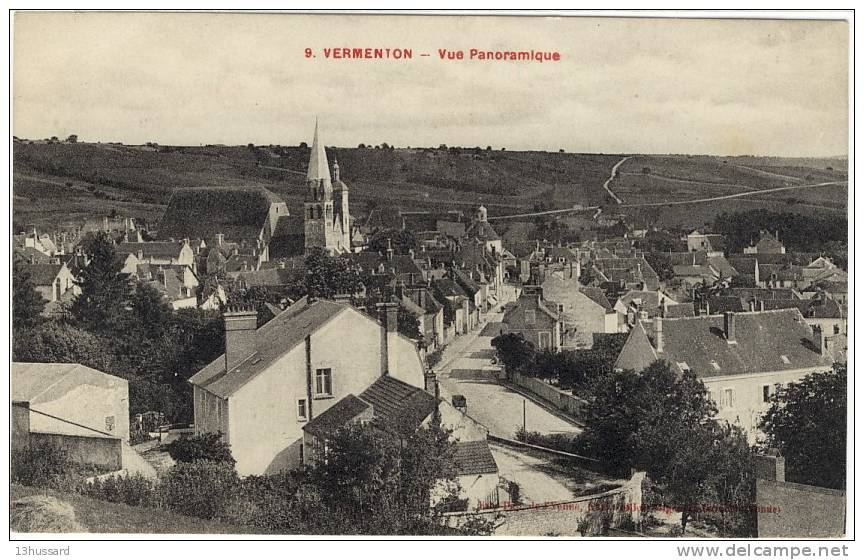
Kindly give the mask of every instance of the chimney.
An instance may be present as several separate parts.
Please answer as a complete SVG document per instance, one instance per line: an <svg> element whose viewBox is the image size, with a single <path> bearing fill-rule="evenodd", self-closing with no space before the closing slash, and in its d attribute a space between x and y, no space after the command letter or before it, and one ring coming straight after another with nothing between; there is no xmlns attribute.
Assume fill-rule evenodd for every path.
<svg viewBox="0 0 864 560"><path fill-rule="evenodd" d="M756 299L754 298L754 299L749 301L748 303L749 311L754 312L756 309Z"/></svg>
<svg viewBox="0 0 864 560"><path fill-rule="evenodd" d="M226 372L231 370L250 356L255 353L256 349L257 312L253 309L237 307L232 307L223 314L225 330L225 352Z"/></svg>
<svg viewBox="0 0 864 560"><path fill-rule="evenodd" d="M816 347L820 355L825 355L825 351L827 339L822 330L821 326L817 325L813 325L812 329L813 335L812 341L814 346Z"/></svg>
<svg viewBox="0 0 864 560"><path fill-rule="evenodd" d="M765 311L765 305L764 300L759 300L759 311Z"/></svg>
<svg viewBox="0 0 864 560"><path fill-rule="evenodd" d="M735 314L729 311L725 311L723 317L724 333L728 344L737 344L735 329Z"/></svg>
<svg viewBox="0 0 864 560"><path fill-rule="evenodd" d="M216 244L219 248L223 245L224 241L224 235L221 233L217 233L216 236Z"/></svg>
<svg viewBox="0 0 864 560"><path fill-rule="evenodd" d="M108 222L108 217L103 217L103 231L108 231L109 227L108 225L109 221Z"/></svg>
<svg viewBox="0 0 864 560"><path fill-rule="evenodd" d="M379 318L381 325L381 356L382 374L385 375L395 374L398 368L396 343L398 338L398 329L397 331L398 320L399 304L394 302L377 303Z"/></svg>
<svg viewBox="0 0 864 560"><path fill-rule="evenodd" d="M664 349L663 328L663 318L659 317L654 318L655 347L658 353L662 353Z"/></svg>
<svg viewBox="0 0 864 560"><path fill-rule="evenodd" d="M392 247L391 239L389 238L388 237L387 243L386 256L388 261L392 260L393 259L394 251Z"/></svg>

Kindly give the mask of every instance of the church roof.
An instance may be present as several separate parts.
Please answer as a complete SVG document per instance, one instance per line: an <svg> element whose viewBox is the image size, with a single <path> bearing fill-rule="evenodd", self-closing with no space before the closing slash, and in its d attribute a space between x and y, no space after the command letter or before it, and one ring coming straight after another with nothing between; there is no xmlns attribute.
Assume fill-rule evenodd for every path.
<svg viewBox="0 0 864 560"><path fill-rule="evenodd" d="M203 187L175 190L159 225L159 239L172 239L194 238L211 239L221 232L226 240L257 239L267 222L271 205L284 202L279 196L262 187Z"/></svg>
<svg viewBox="0 0 864 560"><path fill-rule="evenodd" d="M325 149L323 143L319 141L318 123L316 119L314 136L310 156L307 174L307 180L312 181L323 179L329 184L331 180L330 172Z"/></svg>

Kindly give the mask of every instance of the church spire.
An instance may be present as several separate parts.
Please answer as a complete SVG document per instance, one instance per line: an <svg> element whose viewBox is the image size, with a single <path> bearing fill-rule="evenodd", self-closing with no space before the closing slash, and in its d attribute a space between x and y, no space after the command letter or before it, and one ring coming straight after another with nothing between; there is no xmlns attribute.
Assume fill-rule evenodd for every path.
<svg viewBox="0 0 864 560"><path fill-rule="evenodd" d="M327 158L324 146L319 140L318 127L318 122L316 117L314 137L310 157L307 175L307 181L314 181L323 180L329 184L331 180Z"/></svg>

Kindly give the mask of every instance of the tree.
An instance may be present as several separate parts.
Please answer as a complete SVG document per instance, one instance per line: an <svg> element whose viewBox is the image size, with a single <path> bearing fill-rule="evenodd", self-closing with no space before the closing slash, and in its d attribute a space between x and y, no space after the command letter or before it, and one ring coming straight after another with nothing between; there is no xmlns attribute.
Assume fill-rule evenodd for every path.
<svg viewBox="0 0 864 560"><path fill-rule="evenodd" d="M380 254L387 254L387 250L391 248L396 255L407 255L412 250L416 251L419 247L417 240L413 233L407 230L384 229L377 232L373 235L369 242L369 249Z"/></svg>
<svg viewBox="0 0 864 560"><path fill-rule="evenodd" d="M130 304L132 312L131 322L133 327L141 332L144 338L157 338L163 335L172 318L173 310L158 290L150 284L145 282L138 282L130 299Z"/></svg>
<svg viewBox="0 0 864 560"><path fill-rule="evenodd" d="M307 296L329 298L339 294L356 294L362 290L359 272L349 265L349 260L331 256L324 250L320 248L314 248L305 259L305 266L306 270L305 285Z"/></svg>
<svg viewBox="0 0 864 560"><path fill-rule="evenodd" d="M55 321L48 321L33 328L16 330L13 339L13 360L22 362L69 363L78 363L105 372L112 373L115 369L108 341L104 338L91 333L67 323Z"/></svg>
<svg viewBox="0 0 864 560"><path fill-rule="evenodd" d="M681 523L683 531L699 505L720 499L734 499L743 504L735 517L724 519L723 526L746 532L752 529L746 514L753 495L746 491L752 482L752 470L749 466L749 452L743 432L715 421L716 409L703 383L691 372L678 376L664 361L657 361L637 375L631 371L617 372L597 378L592 385L585 430L579 438L583 448L609 468L623 474L632 468L643 471L656 483L661 501L682 511Z"/></svg>
<svg viewBox="0 0 864 560"><path fill-rule="evenodd" d="M759 425L766 437L762 445L766 448L777 448L786 461L787 480L806 484L841 489L846 488L847 396L847 368L845 364L836 364L832 371L812 373L798 382L778 387L770 402L770 407Z"/></svg>
<svg viewBox="0 0 864 560"><path fill-rule="evenodd" d="M192 463L198 461L208 461L220 463L227 463L233 466L236 462L231 454L230 446L224 439L221 433L203 433L179 438L167 445L167 450L172 459L178 462L185 462Z"/></svg>
<svg viewBox="0 0 864 560"><path fill-rule="evenodd" d="M68 136L66 140L67 143L77 143L78 139L78 137L76 134L72 134Z"/></svg>
<svg viewBox="0 0 864 560"><path fill-rule="evenodd" d="M97 331L109 331L120 325L127 310L132 290L129 274L122 272L122 263L116 254L114 246L110 236L104 232L98 234L87 246L85 250L91 257L90 263L85 267L76 283L82 291L74 300L71 309L73 315L79 323Z"/></svg>
<svg viewBox="0 0 864 560"><path fill-rule="evenodd" d="M455 493L455 471L452 459L453 449L448 433L434 422L431 426L400 437L380 429L373 424L351 424L341 429L327 439L326 461L319 461L307 471L305 488L321 502L313 523L333 534L408 535L439 534L444 530L436 511L430 508L430 499L437 488L448 487Z"/></svg>
<svg viewBox="0 0 864 560"><path fill-rule="evenodd" d="M35 288L32 282L31 277L24 264L20 259L13 259L13 273L12 316L14 328L30 328L40 323L42 319L41 315L47 302Z"/></svg>
<svg viewBox="0 0 864 560"><path fill-rule="evenodd" d="M514 333L502 334L492 339L491 344L496 350L499 358L509 372L518 371L532 360L535 352L533 343Z"/></svg>

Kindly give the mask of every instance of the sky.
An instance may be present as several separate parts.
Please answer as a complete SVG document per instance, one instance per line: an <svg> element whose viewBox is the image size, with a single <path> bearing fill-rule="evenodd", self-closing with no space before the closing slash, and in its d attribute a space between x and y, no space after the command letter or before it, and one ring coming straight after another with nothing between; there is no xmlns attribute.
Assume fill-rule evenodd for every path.
<svg viewBox="0 0 864 560"><path fill-rule="evenodd" d="M848 23L841 21L719 20L567 17L423 16L172 13L15 13L13 23L13 134L26 139L77 134L82 141L175 144L310 144L316 116L327 146L387 143L398 147L447 145L601 153L675 153L731 155L832 156L847 154L849 129ZM560 62L439 60L437 50L557 50ZM324 49L345 47L412 48L412 60L337 60L324 57ZM307 47L316 57L305 57Z"/></svg>

